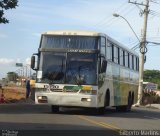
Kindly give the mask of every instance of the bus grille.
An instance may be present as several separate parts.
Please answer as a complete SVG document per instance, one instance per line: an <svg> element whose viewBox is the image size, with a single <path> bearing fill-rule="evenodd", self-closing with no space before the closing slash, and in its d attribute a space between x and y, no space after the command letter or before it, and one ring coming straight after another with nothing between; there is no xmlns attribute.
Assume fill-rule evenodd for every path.
<svg viewBox="0 0 160 136"><path fill-rule="evenodd" d="M63 92L70 93L76 93L80 90L63 90Z"/></svg>
<svg viewBox="0 0 160 136"><path fill-rule="evenodd" d="M63 92L63 90L61 89L50 89L50 91L55 92Z"/></svg>
<svg viewBox="0 0 160 136"><path fill-rule="evenodd" d="M76 93L80 90L69 90L57 89L51 89L49 90L53 92L57 92L70 93Z"/></svg>

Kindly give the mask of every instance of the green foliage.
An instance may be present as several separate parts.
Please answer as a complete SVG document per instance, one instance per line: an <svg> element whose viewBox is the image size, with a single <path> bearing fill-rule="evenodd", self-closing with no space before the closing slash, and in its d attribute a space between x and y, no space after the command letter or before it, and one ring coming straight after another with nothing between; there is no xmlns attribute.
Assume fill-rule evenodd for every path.
<svg viewBox="0 0 160 136"><path fill-rule="evenodd" d="M17 6L18 0L0 0L0 9L1 7L0 14L0 23L5 23L3 24L9 23L9 20L4 17L4 10L12 9L17 7L18 5Z"/></svg>
<svg viewBox="0 0 160 136"><path fill-rule="evenodd" d="M17 73L13 72L9 72L8 71L7 76L8 81L16 81L17 77L18 77Z"/></svg>
<svg viewBox="0 0 160 136"><path fill-rule="evenodd" d="M145 70L144 73L144 81L146 82L150 82L158 84L158 89L160 89L160 71L158 70Z"/></svg>

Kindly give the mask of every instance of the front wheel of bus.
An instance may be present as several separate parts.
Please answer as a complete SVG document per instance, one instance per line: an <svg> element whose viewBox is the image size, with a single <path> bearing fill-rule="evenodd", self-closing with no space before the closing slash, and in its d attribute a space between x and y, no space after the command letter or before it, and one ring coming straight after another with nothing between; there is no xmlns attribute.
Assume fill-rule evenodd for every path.
<svg viewBox="0 0 160 136"><path fill-rule="evenodd" d="M52 105L51 108L52 113L58 113L59 111L59 106L56 106Z"/></svg>
<svg viewBox="0 0 160 136"><path fill-rule="evenodd" d="M96 115L104 115L105 113L105 107L100 107L102 108L97 108L96 111Z"/></svg>
<svg viewBox="0 0 160 136"><path fill-rule="evenodd" d="M105 114L105 110L106 106L109 106L110 102L110 93L108 89L104 99L104 107L99 107L101 108L96 109L98 115L104 115Z"/></svg>

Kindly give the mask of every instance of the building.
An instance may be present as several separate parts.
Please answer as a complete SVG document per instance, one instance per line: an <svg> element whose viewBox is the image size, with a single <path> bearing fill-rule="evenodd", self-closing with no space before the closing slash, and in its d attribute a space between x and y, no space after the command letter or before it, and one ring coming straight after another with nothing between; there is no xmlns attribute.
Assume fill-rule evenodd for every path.
<svg viewBox="0 0 160 136"><path fill-rule="evenodd" d="M143 82L143 88L144 90L148 90L152 91L153 90L157 90L158 88L158 84L153 83L149 82Z"/></svg>

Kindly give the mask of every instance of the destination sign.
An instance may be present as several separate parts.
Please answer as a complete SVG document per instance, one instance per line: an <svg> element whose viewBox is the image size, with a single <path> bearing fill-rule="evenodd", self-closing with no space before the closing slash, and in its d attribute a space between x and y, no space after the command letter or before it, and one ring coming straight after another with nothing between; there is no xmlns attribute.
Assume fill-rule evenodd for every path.
<svg viewBox="0 0 160 136"><path fill-rule="evenodd" d="M67 52L74 52L87 53L92 53L94 51L90 50L85 50L73 49L68 49Z"/></svg>
<svg viewBox="0 0 160 136"><path fill-rule="evenodd" d="M39 48L39 51L50 52L65 52L63 53L68 52L72 52L85 53L98 53L99 51L100 50L88 49L68 49L54 48Z"/></svg>

